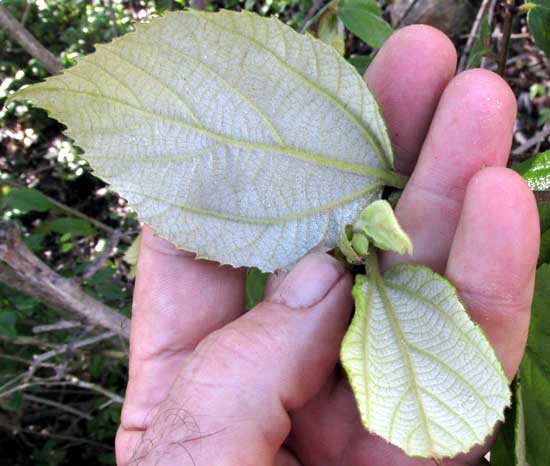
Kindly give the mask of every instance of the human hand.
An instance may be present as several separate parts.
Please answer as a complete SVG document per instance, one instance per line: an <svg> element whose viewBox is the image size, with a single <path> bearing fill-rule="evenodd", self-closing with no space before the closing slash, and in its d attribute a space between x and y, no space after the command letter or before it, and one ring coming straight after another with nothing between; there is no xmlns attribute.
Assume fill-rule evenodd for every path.
<svg viewBox="0 0 550 466"><path fill-rule="evenodd" d="M191 254L175 250L145 227L138 267L131 334L129 382L116 444L118 464L185 466L433 466L433 461L407 457L400 449L365 431L361 425L351 390L337 364L339 347L352 311L351 278L329 255L313 254L302 260L291 273L271 276L263 303L244 315L244 271L194 259ZM509 379L516 373L526 342L538 249L538 220L534 198L520 177L505 168L515 119L515 96L501 79L488 71L472 70L453 79L457 56L449 39L430 27L415 26L396 31L369 67L366 78L371 90L377 95L395 145L398 171L412 175L395 212L416 247L413 258L386 254L383 259L385 267L401 261L422 263L447 276L455 285L467 309L491 341ZM462 466L480 464L490 442L461 457L445 461L445 465Z"/></svg>

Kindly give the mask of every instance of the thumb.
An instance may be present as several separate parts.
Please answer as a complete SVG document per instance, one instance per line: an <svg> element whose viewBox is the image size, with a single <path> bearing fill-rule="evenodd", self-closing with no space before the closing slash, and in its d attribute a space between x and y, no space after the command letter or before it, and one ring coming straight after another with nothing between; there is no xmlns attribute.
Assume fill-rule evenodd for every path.
<svg viewBox="0 0 550 466"><path fill-rule="evenodd" d="M290 431L290 421L287 412L302 406L320 389L337 363L340 343L348 325L352 306L351 290L352 278L336 260L325 254L316 253L303 258L275 289L271 288L265 300L249 312L203 340L185 363L170 392L168 399L152 413L151 420L133 459L141 464L186 464L181 458L193 465L240 466L244 465L273 466L279 449Z"/></svg>

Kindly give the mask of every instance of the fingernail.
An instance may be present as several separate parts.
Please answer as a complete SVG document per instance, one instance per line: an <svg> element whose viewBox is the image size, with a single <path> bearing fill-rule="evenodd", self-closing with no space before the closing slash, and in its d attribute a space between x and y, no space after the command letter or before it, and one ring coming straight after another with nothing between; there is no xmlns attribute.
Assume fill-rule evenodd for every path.
<svg viewBox="0 0 550 466"><path fill-rule="evenodd" d="M345 273L344 265L325 253L312 253L301 260L287 276L274 293L266 300L276 303L284 304L292 308L305 308L313 306L321 301L328 293Z"/></svg>

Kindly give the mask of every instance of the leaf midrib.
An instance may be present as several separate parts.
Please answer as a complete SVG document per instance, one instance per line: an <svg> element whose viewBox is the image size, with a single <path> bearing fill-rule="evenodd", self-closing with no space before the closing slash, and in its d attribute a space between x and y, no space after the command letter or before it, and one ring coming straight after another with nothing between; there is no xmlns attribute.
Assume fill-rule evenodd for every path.
<svg viewBox="0 0 550 466"><path fill-rule="evenodd" d="M385 184L402 188L405 183L405 178L392 170L378 169L363 165L328 158L321 155L295 149L285 146L277 146L250 142L233 138L219 134L215 132L178 119L163 115L143 109L117 99L84 91L43 86L39 91L44 92L83 95L92 98L98 99L123 106L137 113L140 113L149 117L154 117L182 127L184 127L206 135L211 138L221 142L250 150L255 150L269 152L276 152L296 158L308 161L315 164L333 168L342 171L364 176L374 176L385 182ZM20 96L24 97L25 92L23 91Z"/></svg>
<svg viewBox="0 0 550 466"><path fill-rule="evenodd" d="M123 187L119 188L122 193L133 194L146 197L155 201L170 205L189 212L213 217L218 219L241 223L252 224L268 224L270 225L289 222L298 220L327 212L341 206L357 200L371 192L381 188L383 186L379 183L373 183L369 187L333 202L318 208L302 211L290 216L280 217L267 217L261 218L249 217L226 214L208 209L193 207L183 204L176 203L150 194L146 194L141 191L135 191Z"/></svg>
<svg viewBox="0 0 550 466"><path fill-rule="evenodd" d="M369 258L368 266L369 286L373 286L377 288L395 333L398 337L398 346L400 347L404 362L409 374L411 385L417 404L422 426L426 436L426 440L431 451L435 451L429 428L428 421L420 395L419 387L416 382L414 367L407 349L408 344L397 317L397 313L386 291L383 278L380 272L376 253Z"/></svg>

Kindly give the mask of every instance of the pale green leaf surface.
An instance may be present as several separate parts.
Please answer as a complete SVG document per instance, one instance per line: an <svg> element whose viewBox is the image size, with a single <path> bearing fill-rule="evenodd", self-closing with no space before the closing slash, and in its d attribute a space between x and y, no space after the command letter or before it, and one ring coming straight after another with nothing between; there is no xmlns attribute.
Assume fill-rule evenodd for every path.
<svg viewBox="0 0 550 466"><path fill-rule="evenodd" d="M406 253L412 254L413 250L413 246L409 237L399 224L392 208L388 201L384 200L377 200L370 205L360 214L360 221L355 224L356 229L365 233L367 237L371 239L378 248L388 251L395 251L402 255Z"/></svg>
<svg viewBox="0 0 550 466"><path fill-rule="evenodd" d="M276 19L263 18L249 13L188 11L168 14L107 45L58 76L19 92L15 97L29 99L68 126L67 134L82 147L96 174L112 185L137 211L141 219L178 246L223 263L254 266L266 271L290 266L315 246L335 247L342 226L351 222L361 209L380 196L382 183L401 184L402 180L394 174L391 143L375 99L354 69L332 48L311 37L298 34Z"/></svg>
<svg viewBox="0 0 550 466"><path fill-rule="evenodd" d="M508 382L491 346L481 330L471 321L451 284L443 278L422 266L401 265L394 267L381 276L375 266L369 261L368 277L358 276L354 290L356 313L342 345L341 358L354 392L362 420L366 428L398 446L411 456L442 458L467 451L475 444L482 443L493 430L496 422L503 419L503 412L510 400Z"/></svg>

